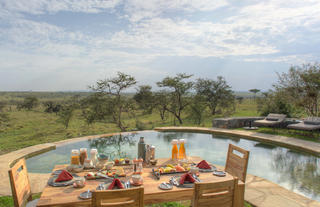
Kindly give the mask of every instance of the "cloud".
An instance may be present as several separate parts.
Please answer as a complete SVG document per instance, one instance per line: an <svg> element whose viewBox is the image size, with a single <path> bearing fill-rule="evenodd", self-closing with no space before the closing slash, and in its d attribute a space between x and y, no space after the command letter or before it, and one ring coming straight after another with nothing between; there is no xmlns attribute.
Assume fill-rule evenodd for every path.
<svg viewBox="0 0 320 207"><path fill-rule="evenodd" d="M22 13L34 14L35 15L50 13L55 13L61 11L81 12L88 13L98 13L108 9L114 8L123 1L121 0L30 0L26 1L22 0L13 1L9 0L3 0L1 4L2 10L5 10L13 12Z"/></svg>
<svg viewBox="0 0 320 207"><path fill-rule="evenodd" d="M35 89L45 85L45 79L50 79L47 87L56 90L61 90L65 86L74 89L78 88L82 89L91 82L107 74L113 75L117 71L122 71L136 76L142 80L149 75L148 82L154 82L167 75L171 66L165 71L159 70L163 65L154 68L152 64L163 58L187 58L194 57L202 60L218 57L220 65L227 64L229 59L234 59L248 63L273 63L298 64L319 59L320 50L314 46L320 44L320 38L318 34L320 30L320 1L306 0L302 2L297 0L273 0L236 2L232 4L225 0L221 1L203 0L178 0L174 1L154 0L147 1L137 0L80 0L76 1L58 0L31 0L27 1L19 0L14 1L4 0L0 3L0 59L1 63L0 72L3 77L9 76L13 79L18 76L22 80L19 86ZM64 22L65 16L72 15L76 16L93 17L100 27L100 32L94 32L81 21ZM3 82L1 78L2 83L1 88L9 88L8 82ZM83 83L76 84L76 80L84 80ZM75 30L72 24L78 24Z"/></svg>
<svg viewBox="0 0 320 207"><path fill-rule="evenodd" d="M264 42L255 42L252 40L253 34L249 32L243 33L234 31L238 29L238 25L207 22L193 22L186 20L175 21L171 19L153 18L154 19L147 20L134 24L133 25L131 30L127 32L121 31L114 34L112 38L112 42L123 48L141 48L153 50L160 55L167 56L188 56L211 57L223 57L233 55L241 55L264 54L274 53L278 51L271 45L269 45Z"/></svg>
<svg viewBox="0 0 320 207"><path fill-rule="evenodd" d="M287 63L293 65L300 65L312 62L317 62L318 58L318 57L313 54L304 54L302 55L284 55L276 57L264 57L256 58L258 57L249 58L245 58L244 61L249 62L273 62L278 63L276 62Z"/></svg>
<svg viewBox="0 0 320 207"><path fill-rule="evenodd" d="M227 1L223 0L216 1L212 0L175 0L171 1L155 0L151 0L147 1L143 0L127 0L124 5L124 9L128 17L131 22L137 22L141 20L148 19L161 16L164 12L165 13L176 11L185 12L190 13L198 11L213 11L217 9L228 5Z"/></svg>

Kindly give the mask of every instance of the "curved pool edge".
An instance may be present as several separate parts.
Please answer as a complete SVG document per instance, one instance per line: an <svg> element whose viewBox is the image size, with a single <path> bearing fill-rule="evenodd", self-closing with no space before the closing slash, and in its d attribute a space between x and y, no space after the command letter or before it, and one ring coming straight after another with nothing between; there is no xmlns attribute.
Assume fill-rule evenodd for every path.
<svg viewBox="0 0 320 207"><path fill-rule="evenodd" d="M316 156L320 157L320 143L313 142L311 141L307 141L295 138L276 135L265 134L263 133L259 133L252 131L237 130L229 129L214 128L194 127L157 127L153 130L161 132L191 132L202 133L215 134L228 135L235 136L251 140L272 144L279 146L297 150L300 151L309 153Z"/></svg>

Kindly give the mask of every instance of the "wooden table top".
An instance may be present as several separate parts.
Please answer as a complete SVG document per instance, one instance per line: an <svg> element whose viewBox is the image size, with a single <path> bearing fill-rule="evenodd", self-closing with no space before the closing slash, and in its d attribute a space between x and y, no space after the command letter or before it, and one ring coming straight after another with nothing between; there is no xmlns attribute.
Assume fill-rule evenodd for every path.
<svg viewBox="0 0 320 207"><path fill-rule="evenodd" d="M168 182L173 175L162 175L160 179L161 180L157 180L152 173L152 169L155 166L143 168L143 172L142 177L143 177L144 195L144 204L150 204L164 202L184 200L192 200L193 188L179 188L174 186L172 190L162 190L158 187L160 183L164 182ZM86 180L86 186L82 188L73 188L72 186L60 187L53 187L47 185L43 191L41 196L37 204L38 207L51 206L90 206L91 200L83 200L77 197L83 192L89 190L95 190L97 186L102 182L98 180ZM219 182L233 179L233 176L227 173L226 177L217 177L209 173L200 173L199 179L203 182ZM162 166L173 162L168 158L159 158L158 161L157 166ZM189 157L194 163L198 163L202 160L200 157ZM64 169L67 165L58 165L52 170ZM84 176L85 172L80 172L82 173L78 173L79 176ZM175 175L181 175L180 173Z"/></svg>

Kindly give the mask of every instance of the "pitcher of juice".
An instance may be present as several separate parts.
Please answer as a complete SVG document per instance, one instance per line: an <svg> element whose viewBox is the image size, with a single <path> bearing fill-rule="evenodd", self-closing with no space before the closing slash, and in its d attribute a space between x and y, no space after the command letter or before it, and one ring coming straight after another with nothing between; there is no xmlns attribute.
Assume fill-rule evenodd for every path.
<svg viewBox="0 0 320 207"><path fill-rule="evenodd" d="M177 147L178 143L178 140L177 139L173 139L171 143L172 143L172 160L178 160L178 145Z"/></svg>
<svg viewBox="0 0 320 207"><path fill-rule="evenodd" d="M186 159L186 154L185 147L184 143L185 145L185 141L184 139L180 139L179 142L180 144L178 158L179 160Z"/></svg>

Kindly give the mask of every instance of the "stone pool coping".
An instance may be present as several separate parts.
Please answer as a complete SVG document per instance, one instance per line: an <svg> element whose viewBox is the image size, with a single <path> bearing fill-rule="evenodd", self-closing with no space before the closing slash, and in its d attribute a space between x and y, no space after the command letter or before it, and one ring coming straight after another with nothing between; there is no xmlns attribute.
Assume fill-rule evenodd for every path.
<svg viewBox="0 0 320 207"><path fill-rule="evenodd" d="M301 207L304 206L315 206L320 207L320 202L312 200L288 190L276 184L262 178L248 174L246 189L245 200L256 206L293 206ZM318 156L320 155L320 144L312 142L281 136L258 133L251 131L234 130L215 128L189 127L156 127L154 131L172 131L205 133L231 135L268 143L276 144L278 145L308 152ZM131 132L122 132L88 136L64 140L52 143L41 144L29 147L5 154L0 156L0 178L2 181L0 184L0 196L12 195L8 176L8 171L11 165L17 160L24 157L28 158L56 148L58 146L89 139L94 139L109 136L123 134L138 133L142 131L133 131ZM50 174L29 173L29 176L33 193L41 192L46 184ZM154 130L145 130L149 132Z"/></svg>

